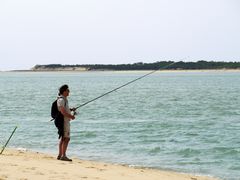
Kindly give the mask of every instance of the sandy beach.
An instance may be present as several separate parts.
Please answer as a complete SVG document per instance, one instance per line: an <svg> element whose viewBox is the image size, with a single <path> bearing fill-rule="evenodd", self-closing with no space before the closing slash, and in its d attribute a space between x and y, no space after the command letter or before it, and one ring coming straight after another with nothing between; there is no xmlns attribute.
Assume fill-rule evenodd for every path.
<svg viewBox="0 0 240 180"><path fill-rule="evenodd" d="M103 180L161 180L214 180L214 178L173 172L142 168L137 168L120 165L116 165L98 162L89 161L81 160L77 158L73 158L73 162L67 162L58 160L52 155L44 154L42 153L23 150L11 149L6 149L0 157L0 180L11 179L27 180L28 179L40 180L47 179L54 179L59 180L72 179Z"/></svg>

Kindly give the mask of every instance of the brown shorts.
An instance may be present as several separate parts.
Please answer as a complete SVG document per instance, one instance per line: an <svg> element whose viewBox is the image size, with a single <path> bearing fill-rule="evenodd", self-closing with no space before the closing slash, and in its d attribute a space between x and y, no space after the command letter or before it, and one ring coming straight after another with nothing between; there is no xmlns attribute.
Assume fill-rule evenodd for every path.
<svg viewBox="0 0 240 180"><path fill-rule="evenodd" d="M66 138L70 138L70 121L68 120L64 120L64 133L63 137Z"/></svg>

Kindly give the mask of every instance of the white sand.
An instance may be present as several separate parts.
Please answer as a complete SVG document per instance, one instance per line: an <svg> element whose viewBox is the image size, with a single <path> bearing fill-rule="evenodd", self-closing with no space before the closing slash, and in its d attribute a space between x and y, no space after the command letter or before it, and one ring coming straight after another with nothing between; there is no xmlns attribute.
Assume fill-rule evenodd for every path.
<svg viewBox="0 0 240 180"><path fill-rule="evenodd" d="M56 180L76 180L80 179L87 180L214 180L214 178L185 174L177 173L169 171L163 171L150 169L138 168L134 168L120 165L116 165L104 163L89 161L85 161L74 158L72 162L68 162L57 160L53 156L36 152L15 150L13 149L6 149L0 157L0 180L10 179L27 180L43 180L47 179Z"/></svg>

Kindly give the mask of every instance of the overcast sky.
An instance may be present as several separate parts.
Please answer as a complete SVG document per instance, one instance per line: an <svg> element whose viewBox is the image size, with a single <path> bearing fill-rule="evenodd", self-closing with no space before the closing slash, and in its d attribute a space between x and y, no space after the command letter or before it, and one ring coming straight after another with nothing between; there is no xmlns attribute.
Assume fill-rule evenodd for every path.
<svg viewBox="0 0 240 180"><path fill-rule="evenodd" d="M37 64L115 64L141 62L153 62L165 60L170 60L177 61L181 60L188 61L206 60L223 61L240 61L240 0L118 0L120 1L112 0L0 0L0 70L21 69L29 69Z"/></svg>

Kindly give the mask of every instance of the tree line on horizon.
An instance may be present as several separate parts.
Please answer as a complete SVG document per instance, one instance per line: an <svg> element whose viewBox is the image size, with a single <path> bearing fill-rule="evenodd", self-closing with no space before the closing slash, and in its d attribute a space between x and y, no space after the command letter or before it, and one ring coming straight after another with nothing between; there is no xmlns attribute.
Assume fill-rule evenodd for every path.
<svg viewBox="0 0 240 180"><path fill-rule="evenodd" d="M102 64L92 64L78 65L80 64L72 65L53 64L41 65L35 65L32 70L52 69L52 70L57 69L72 68L73 70L76 68L84 68L89 71L94 70L154 70L161 69L161 67L164 67L170 64L172 64L168 67L167 67L163 69L172 70L182 70L213 69L236 69L240 68L240 62L226 62L222 61L222 62L209 61L205 61L201 60L202 61L192 62L185 62L181 61L177 62L171 61L160 61L152 63L145 63L141 62L130 64L106 64L108 65Z"/></svg>

